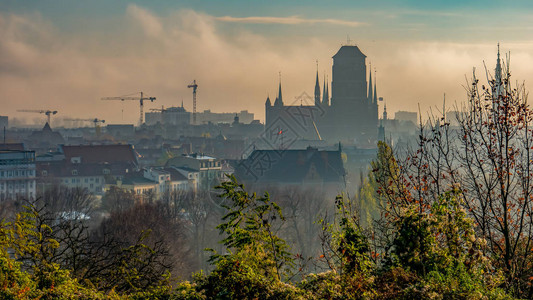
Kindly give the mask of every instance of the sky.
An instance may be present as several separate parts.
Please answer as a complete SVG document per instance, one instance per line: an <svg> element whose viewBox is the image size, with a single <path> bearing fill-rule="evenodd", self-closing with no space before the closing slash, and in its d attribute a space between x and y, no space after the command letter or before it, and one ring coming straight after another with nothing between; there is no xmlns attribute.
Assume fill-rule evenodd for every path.
<svg viewBox="0 0 533 300"><path fill-rule="evenodd" d="M158 99L145 104L145 111L156 108L184 105L187 110L192 111L192 90L186 87L195 79L198 84L198 111L231 112L245 110L255 113L257 119L264 120L264 104L267 96L275 97L281 71L284 103L289 104L299 103L295 98L304 92L313 95L317 66L322 85L325 76L331 79L332 57L343 44L356 44L367 57L367 64L372 64L379 97L384 97L390 117L398 110L418 111L418 104L424 116L430 109L441 108L445 93L448 110L466 98L465 85L475 67L478 77L485 81L485 64L490 73L494 69L498 42L503 56L510 51L512 78L528 87L533 79L533 1L435 1L393 0L357 1L353 0L291 1L224 1L174 0L131 1L3 0L0 5L0 115L8 115L11 121L44 123L45 116L16 111L23 109L57 109L56 124L61 124L60 118L97 118L106 120L106 124L137 123L139 116L139 106L137 101L102 101L101 97L120 96L141 92Z"/></svg>

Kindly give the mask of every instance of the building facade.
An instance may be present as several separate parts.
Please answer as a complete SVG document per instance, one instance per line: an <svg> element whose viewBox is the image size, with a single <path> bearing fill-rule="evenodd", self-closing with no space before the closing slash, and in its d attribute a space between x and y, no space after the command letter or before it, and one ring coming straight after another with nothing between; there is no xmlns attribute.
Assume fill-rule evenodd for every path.
<svg viewBox="0 0 533 300"><path fill-rule="evenodd" d="M3 150L0 153L0 199L14 199L22 197L22 198L31 199L36 196L36 178L35 151Z"/></svg>

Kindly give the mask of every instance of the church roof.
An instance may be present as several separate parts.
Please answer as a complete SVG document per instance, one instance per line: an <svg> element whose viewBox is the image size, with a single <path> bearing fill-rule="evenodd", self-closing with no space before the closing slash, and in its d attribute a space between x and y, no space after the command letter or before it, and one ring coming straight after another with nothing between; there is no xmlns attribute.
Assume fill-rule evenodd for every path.
<svg viewBox="0 0 533 300"><path fill-rule="evenodd" d="M333 58L348 57L362 57L366 58L366 57L357 46L352 46L344 45L346 46L342 46L339 50L333 57Z"/></svg>

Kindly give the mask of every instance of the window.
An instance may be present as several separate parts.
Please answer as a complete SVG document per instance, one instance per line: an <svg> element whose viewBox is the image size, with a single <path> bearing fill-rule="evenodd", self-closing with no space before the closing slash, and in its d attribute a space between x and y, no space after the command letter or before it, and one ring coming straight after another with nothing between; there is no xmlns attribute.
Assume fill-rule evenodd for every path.
<svg viewBox="0 0 533 300"><path fill-rule="evenodd" d="M88 183L88 178L85 178L84 181L86 183Z"/></svg>
<svg viewBox="0 0 533 300"><path fill-rule="evenodd" d="M42 176L47 176L48 174L46 170L43 170L41 173Z"/></svg>
<svg viewBox="0 0 533 300"><path fill-rule="evenodd" d="M78 171L76 170L72 170L72 175L76 176L77 174L78 176Z"/></svg>
<svg viewBox="0 0 533 300"><path fill-rule="evenodd" d="M104 175L106 175L110 174L110 170L108 169L103 169L103 171L102 171Z"/></svg>

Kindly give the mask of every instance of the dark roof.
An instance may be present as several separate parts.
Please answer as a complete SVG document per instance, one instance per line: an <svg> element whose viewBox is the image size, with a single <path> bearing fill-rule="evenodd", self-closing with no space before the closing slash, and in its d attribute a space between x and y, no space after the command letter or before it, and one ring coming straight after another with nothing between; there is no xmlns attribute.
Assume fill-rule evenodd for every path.
<svg viewBox="0 0 533 300"><path fill-rule="evenodd" d="M132 146L128 144L115 144L111 145L66 145L62 146L62 151L65 155L66 160L69 161L74 157L81 157L82 163L110 163L127 162L137 164L137 156Z"/></svg>
<svg viewBox="0 0 533 300"><path fill-rule="evenodd" d="M344 45L346 46L342 46L339 50L333 57L333 58L346 57L362 57L366 58L366 57L357 46L352 46Z"/></svg>
<svg viewBox="0 0 533 300"><path fill-rule="evenodd" d="M157 184L157 182L150 180L139 174L133 174L135 175L125 177L122 182L123 184L132 185L152 185Z"/></svg>
<svg viewBox="0 0 533 300"><path fill-rule="evenodd" d="M176 169L180 169L190 173L198 173L199 171L199 170L183 166L178 166L180 167L175 167Z"/></svg>
<svg viewBox="0 0 533 300"><path fill-rule="evenodd" d="M24 151L24 144L22 143L0 143L0 150L11 150Z"/></svg>
<svg viewBox="0 0 533 300"><path fill-rule="evenodd" d="M267 182L290 183L300 183L306 181L311 174L316 175L316 180L326 183L329 182L343 182L345 173L340 151L320 151L314 148L310 148L303 150L256 150L246 159L239 162L235 169L235 173L236 177L242 180L249 180Z"/></svg>
<svg viewBox="0 0 533 300"><path fill-rule="evenodd" d="M171 181L186 181L189 179L181 173L176 169L172 167L166 167L168 168L163 168L163 170L169 172L171 177Z"/></svg>
<svg viewBox="0 0 533 300"><path fill-rule="evenodd" d="M108 174L115 176L123 176L134 170L131 165L123 163L121 164L102 164L92 163L72 164L65 161L47 161L45 162L39 162L36 164L37 176L41 176L43 170L47 170L47 177L69 177L78 176L82 177L87 176L104 176ZM108 170L108 172L104 172L104 170ZM75 169L75 174L72 173Z"/></svg>

